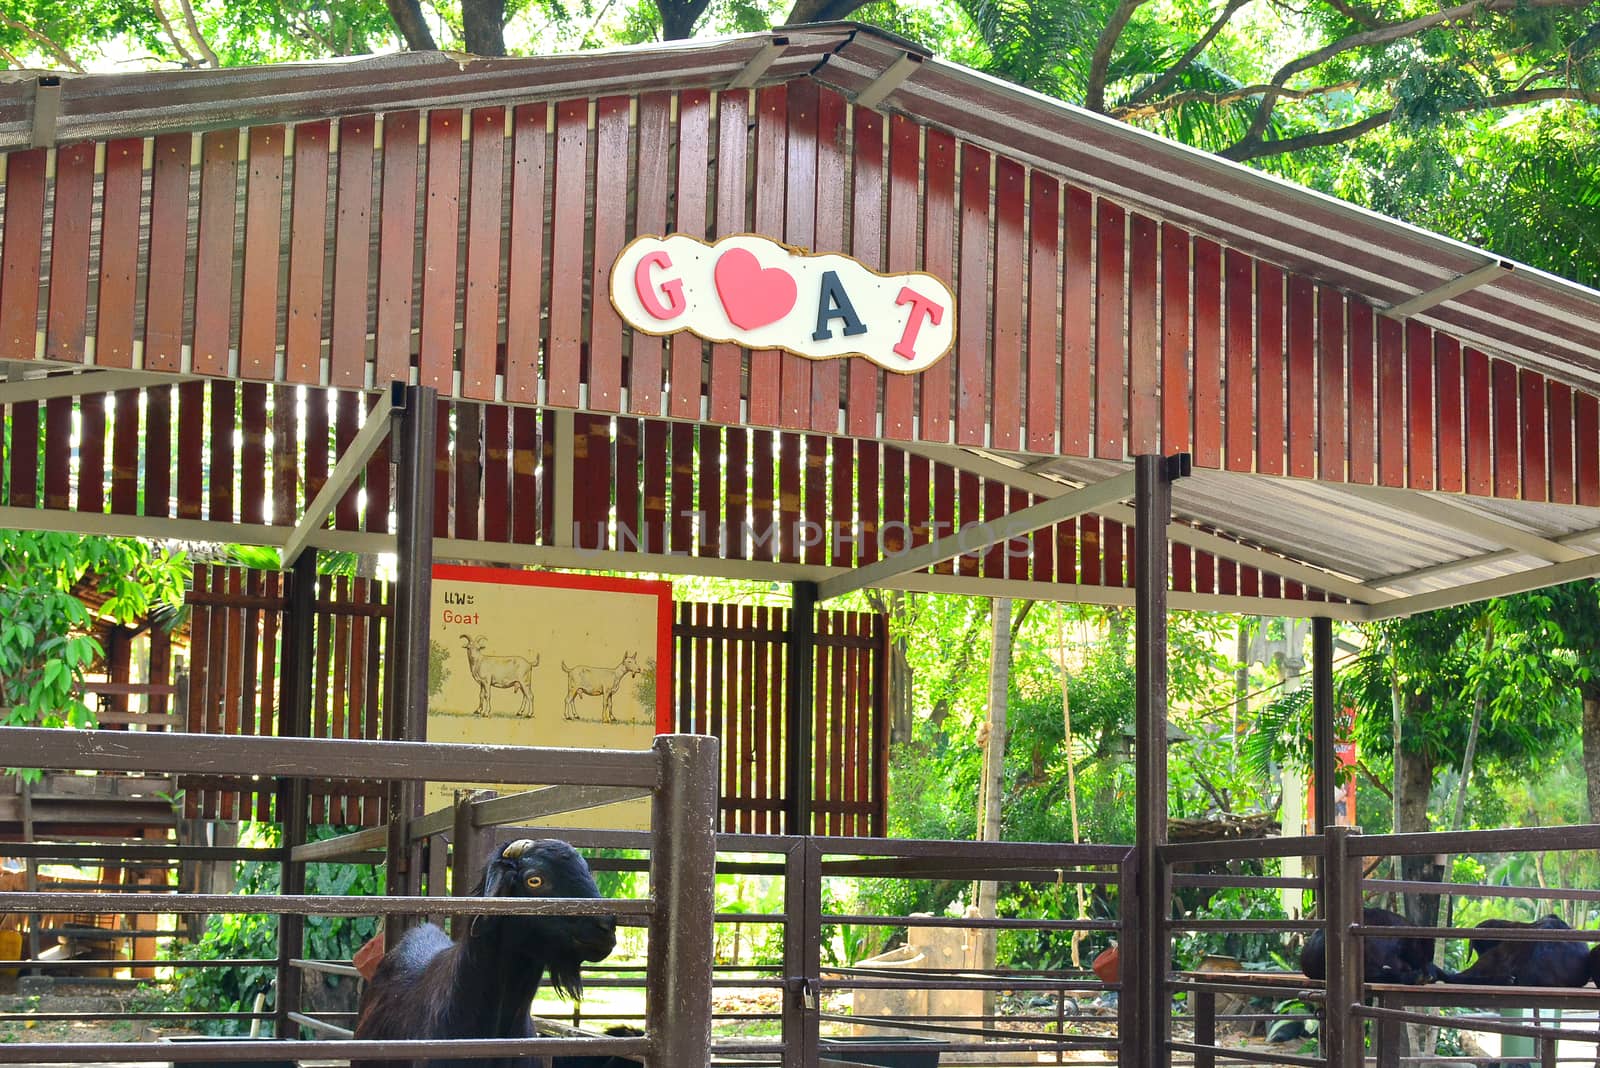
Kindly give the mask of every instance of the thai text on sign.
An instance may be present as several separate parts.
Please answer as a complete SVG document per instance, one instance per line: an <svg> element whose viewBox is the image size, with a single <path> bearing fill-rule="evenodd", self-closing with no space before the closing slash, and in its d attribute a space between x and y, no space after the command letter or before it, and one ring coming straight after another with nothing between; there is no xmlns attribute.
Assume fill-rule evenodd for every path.
<svg viewBox="0 0 1600 1068"><path fill-rule="evenodd" d="M849 257L835 254L809 254L755 234L726 237L712 244L684 235L639 237L625 248L613 266L610 281L611 300L620 315L635 329L660 336L686 330L712 342L729 342L753 349L781 349L813 360L859 356L896 373L922 372L947 354L955 336L955 301L948 287L932 275L916 272L881 275Z"/></svg>

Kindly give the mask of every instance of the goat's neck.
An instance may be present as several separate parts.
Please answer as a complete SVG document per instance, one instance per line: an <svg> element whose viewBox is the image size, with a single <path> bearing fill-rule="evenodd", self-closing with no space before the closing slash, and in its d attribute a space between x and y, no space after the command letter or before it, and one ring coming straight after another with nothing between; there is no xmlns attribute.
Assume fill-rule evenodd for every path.
<svg viewBox="0 0 1600 1068"><path fill-rule="evenodd" d="M470 936L460 945L461 965L458 971L457 987L469 1000L463 1003L480 1005L483 1013L491 1015L496 1033L502 1035L523 1033L529 1015L531 1002L538 989L545 970L544 960L514 939L506 940L498 932L483 936Z"/></svg>

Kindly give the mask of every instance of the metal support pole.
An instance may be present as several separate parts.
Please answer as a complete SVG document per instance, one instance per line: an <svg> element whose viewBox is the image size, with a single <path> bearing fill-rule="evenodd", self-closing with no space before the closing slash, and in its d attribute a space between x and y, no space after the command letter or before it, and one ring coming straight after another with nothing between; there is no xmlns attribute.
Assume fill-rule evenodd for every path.
<svg viewBox="0 0 1600 1068"><path fill-rule="evenodd" d="M1335 802L1337 762L1335 749L1334 712L1333 649L1332 619L1316 618L1312 620L1313 728L1313 782L1314 832L1320 834L1336 822Z"/></svg>
<svg viewBox="0 0 1600 1068"><path fill-rule="evenodd" d="M316 550L308 549L296 560L289 582L285 641L284 696L279 725L279 737L309 737L313 680L315 605L318 579ZM283 832L280 884L282 894L304 894L307 872L304 863L293 860L291 851L307 839L308 785L302 777L279 782L276 805ZM303 956L305 917L287 915L279 917L276 1014L276 1035L280 1038L297 1038L299 1033L289 1014L302 1011L299 973L289 962Z"/></svg>
<svg viewBox="0 0 1600 1068"><path fill-rule="evenodd" d="M386 737L399 740L426 741L428 644L435 499L434 463L437 449L437 393L432 387L412 386L406 389L405 411L399 422L398 440L391 441L392 453L397 456L396 499L397 577L393 615L387 646ZM420 893L422 870L421 843L409 841L409 821L421 814L422 784L409 782L391 782L388 794L389 835L385 893L414 896ZM392 915L385 921L386 945L396 945L414 918Z"/></svg>
<svg viewBox="0 0 1600 1068"><path fill-rule="evenodd" d="M786 748L785 769L787 834L808 835L811 829L812 719L814 682L813 677L815 616L818 588L814 582L797 582L792 585L792 606L787 638L788 666L786 681Z"/></svg>
<svg viewBox="0 0 1600 1068"><path fill-rule="evenodd" d="M1348 845L1351 829L1340 825L1327 828L1323 869L1323 893L1326 963L1322 1042L1328 1068L1361 1068L1365 1054L1362 1022L1349 1011L1361 1001L1364 972L1364 941L1350 931L1361 920L1360 889L1362 857L1351 855Z"/></svg>
<svg viewBox="0 0 1600 1068"><path fill-rule="evenodd" d="M1138 1063L1126 1055L1133 1049L1139 1029L1141 1016L1137 993L1139 986L1140 913L1138 908L1139 892L1139 850L1131 848L1123 858L1118 871L1118 903L1120 926L1118 949L1118 975L1117 1031L1119 1046L1119 1065L1128 1066Z"/></svg>
<svg viewBox="0 0 1600 1068"><path fill-rule="evenodd" d="M1124 984L1123 997L1135 997L1137 1016L1132 1034L1124 1037L1125 1064L1161 1068L1170 1064L1170 1000L1167 990L1170 955L1168 921L1169 878L1158 848L1167 840L1167 604L1170 550L1167 531L1171 518L1171 482L1187 472L1187 455L1168 458L1153 454L1135 456L1135 608L1136 730L1136 821L1138 944L1129 948L1138 959L1134 989Z"/></svg>
<svg viewBox="0 0 1600 1068"><path fill-rule="evenodd" d="M663 734L652 746L660 759L661 778L652 800L651 893L654 903L649 930L650 957L646 983L646 1028L652 1043L651 1068L689 1068L710 1064L714 938L714 880L718 794L719 742L711 736Z"/></svg>

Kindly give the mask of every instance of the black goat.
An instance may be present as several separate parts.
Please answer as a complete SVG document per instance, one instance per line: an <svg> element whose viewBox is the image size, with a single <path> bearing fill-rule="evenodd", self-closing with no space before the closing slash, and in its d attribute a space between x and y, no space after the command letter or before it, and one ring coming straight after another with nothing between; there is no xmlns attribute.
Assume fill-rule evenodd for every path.
<svg viewBox="0 0 1600 1068"><path fill-rule="evenodd" d="M1444 975L1445 982L1465 984L1535 987L1577 987L1585 985L1590 977L1590 955L1587 945L1580 942L1473 939L1468 943L1476 956L1474 963L1462 972ZM1558 916L1548 915L1534 922L1487 920L1477 925L1477 929L1572 930Z"/></svg>
<svg viewBox="0 0 1600 1068"><path fill-rule="evenodd" d="M581 993L581 965L605 959L615 947L615 918L595 916L495 915L472 917L466 939L456 942L431 923L414 929L386 954L363 994L354 1037L358 1040L533 1037L529 1006L545 975L556 989L575 1000ZM472 896L596 898L600 896L586 862L566 841L522 839L505 845L488 864L482 881ZM544 1058L523 1057L477 1058L428 1062L443 1068L539 1068ZM409 1068L410 1060L352 1061L352 1068Z"/></svg>
<svg viewBox="0 0 1600 1068"><path fill-rule="evenodd" d="M1422 938L1400 938L1368 936L1364 938L1364 980L1368 982L1383 982L1420 985L1442 977L1443 973L1433 962L1434 940ZM1326 953L1323 930L1316 930L1309 936L1301 954L1301 970L1308 978L1326 979ZM1363 908L1362 921L1364 926L1412 926L1405 917L1391 911L1375 908Z"/></svg>

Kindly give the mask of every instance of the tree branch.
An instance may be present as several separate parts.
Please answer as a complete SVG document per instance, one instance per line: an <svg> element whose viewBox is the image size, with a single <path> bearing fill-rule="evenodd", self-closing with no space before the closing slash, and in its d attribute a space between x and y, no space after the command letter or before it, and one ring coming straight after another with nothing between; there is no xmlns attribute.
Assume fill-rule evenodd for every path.
<svg viewBox="0 0 1600 1068"><path fill-rule="evenodd" d="M1296 74L1312 69L1343 53L1376 44L1383 44L1408 37L1427 29L1481 12L1497 13L1526 8L1583 7L1593 0L1469 0L1461 4L1409 20L1384 24L1347 36L1286 63L1272 77L1269 88L1263 95L1247 132L1235 148L1259 141L1288 80Z"/></svg>
<svg viewBox="0 0 1600 1068"><path fill-rule="evenodd" d="M1223 158L1242 161L1344 143L1393 122L1398 116L1398 108L1392 108L1343 127L1287 138L1268 140L1242 140L1219 153ZM1600 91L1588 91L1563 87L1548 87L1541 89L1513 91L1489 96L1479 101L1459 103L1442 109L1442 113L1453 114L1521 105L1552 100L1568 100L1600 105Z"/></svg>
<svg viewBox="0 0 1600 1068"><path fill-rule="evenodd" d="M796 0L784 23L792 25L843 20L871 0ZM707 5L702 3L698 5L702 12ZM665 11L663 17L665 22Z"/></svg>
<svg viewBox="0 0 1600 1068"><path fill-rule="evenodd" d="M1091 61L1085 93L1085 107L1096 112L1105 112L1105 90L1111 59L1115 46L1127 24L1135 12L1147 0L1119 0L1118 5L1111 14L1097 41Z"/></svg>
<svg viewBox="0 0 1600 1068"><path fill-rule="evenodd" d="M1156 79L1133 93L1125 102L1129 105L1139 104L1166 92L1206 49L1239 9L1249 0L1229 0L1222 13L1170 68Z"/></svg>
<svg viewBox="0 0 1600 1068"><path fill-rule="evenodd" d="M193 42L199 50L206 63L213 68L220 67L220 60L205 38L200 29L190 0L179 0L186 27Z"/></svg>
<svg viewBox="0 0 1600 1068"><path fill-rule="evenodd" d="M468 52L480 56L504 56L506 52L503 31L505 20L505 0L461 0L464 42Z"/></svg>
<svg viewBox="0 0 1600 1068"><path fill-rule="evenodd" d="M710 0L657 0L657 7L662 19L663 40L685 40L693 35L695 25L708 7ZM810 5L816 10L811 14L795 16L809 0L799 0L790 16L789 22L809 22L831 20L842 16L827 13L827 3ZM852 10L861 4L851 4L848 10Z"/></svg>
<svg viewBox="0 0 1600 1068"><path fill-rule="evenodd" d="M0 16L0 23L24 35L39 45L61 65L67 69L77 73L85 73L84 68L63 48L48 36L23 23L4 16ZM16 61L18 68L24 65L12 55L11 60Z"/></svg>
<svg viewBox="0 0 1600 1068"><path fill-rule="evenodd" d="M151 4L158 18L169 41L177 52L184 67L193 68L200 65L199 61L185 46L177 34L168 16L165 11L161 0L151 0Z"/></svg>
<svg viewBox="0 0 1600 1068"><path fill-rule="evenodd" d="M1184 104L1197 101L1218 105L1245 99L1265 93L1270 87L1264 83L1222 92L1211 92L1196 90L1181 92L1146 105L1115 108L1108 113L1111 117L1123 120L1148 117L1168 111ZM1342 82L1305 89L1280 89L1279 94L1283 99L1299 100L1357 88L1359 84L1355 79Z"/></svg>
<svg viewBox="0 0 1600 1068"><path fill-rule="evenodd" d="M392 19L406 43L407 48L414 51L437 51L438 47L426 23L420 4L420 0L385 0Z"/></svg>

